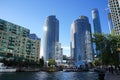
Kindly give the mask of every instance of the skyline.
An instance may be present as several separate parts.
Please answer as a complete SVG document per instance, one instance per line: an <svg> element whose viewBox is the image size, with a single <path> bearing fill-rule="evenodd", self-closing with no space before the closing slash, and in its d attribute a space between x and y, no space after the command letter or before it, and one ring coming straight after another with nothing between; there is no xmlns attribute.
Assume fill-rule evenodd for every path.
<svg viewBox="0 0 120 80"><path fill-rule="evenodd" d="M104 0L104 4L102 0L73 0L75 1L69 0L60 0L58 1L54 0L50 1L44 0L36 0L32 1L26 0L11 0L13 1L7 0L1 0L0 7L1 11L0 12L0 19L3 19L16 24L24 27L30 29L30 32L33 33L37 34L38 37L41 38L41 49L43 49L43 40L44 32L43 27L45 23L46 17L50 15L56 15L56 17L59 21L59 26L60 30L59 41L63 47L63 54L70 54L70 45L71 37L70 30L72 22L78 18L79 16L83 15L88 17L89 19L90 25L91 23L92 32L93 34L93 29L92 14L91 12L93 8L98 8L99 13L100 17L101 26L102 30L102 32L107 33L109 33L108 22L107 15L108 11L105 11L108 5L108 0Z"/></svg>

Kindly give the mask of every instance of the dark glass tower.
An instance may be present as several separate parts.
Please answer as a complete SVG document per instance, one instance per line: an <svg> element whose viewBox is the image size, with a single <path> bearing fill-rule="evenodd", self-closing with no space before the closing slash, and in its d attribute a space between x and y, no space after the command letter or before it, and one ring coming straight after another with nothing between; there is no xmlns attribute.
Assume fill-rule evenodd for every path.
<svg viewBox="0 0 120 80"><path fill-rule="evenodd" d="M100 20L99 13L97 8L93 9L92 10L92 16L94 29L94 33L100 33L101 34L102 33L101 28ZM101 52L98 50L96 50L96 45L97 44L93 43L94 51L95 54L99 54Z"/></svg>
<svg viewBox="0 0 120 80"><path fill-rule="evenodd" d="M100 19L98 9L96 9L96 8L92 10L92 16L94 29L94 33L101 33L102 32L101 29Z"/></svg>
<svg viewBox="0 0 120 80"><path fill-rule="evenodd" d="M49 60L50 59L54 59L55 61L55 43L58 42L59 42L59 22L56 17L57 16L52 15L50 16L48 16L45 23L44 30L44 58L45 62Z"/></svg>
<svg viewBox="0 0 120 80"><path fill-rule="evenodd" d="M81 16L81 17L73 22L71 28L71 38L72 36L71 41L71 57L72 57L74 61L76 66L80 66L80 63L86 61L84 62L89 62L93 60L93 51L91 39L91 26L87 17L85 16Z"/></svg>

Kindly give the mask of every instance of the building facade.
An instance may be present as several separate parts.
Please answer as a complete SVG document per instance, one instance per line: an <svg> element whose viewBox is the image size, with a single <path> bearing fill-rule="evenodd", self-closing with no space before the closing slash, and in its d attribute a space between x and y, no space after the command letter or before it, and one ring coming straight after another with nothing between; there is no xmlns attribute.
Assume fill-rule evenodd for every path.
<svg viewBox="0 0 120 80"><path fill-rule="evenodd" d="M93 9L92 10L92 16L94 29L94 33L102 33L101 28L100 20L99 13L97 8Z"/></svg>
<svg viewBox="0 0 120 80"><path fill-rule="evenodd" d="M71 38L72 36L71 41L71 55L73 56L71 56L74 61L75 65L78 66L79 64L80 63L85 61L86 62L91 62L93 59L93 49L91 39L92 39L91 36L91 26L87 17L85 16L81 16L81 17L73 22L71 28Z"/></svg>
<svg viewBox="0 0 120 80"><path fill-rule="evenodd" d="M120 33L120 0L109 0L109 6L110 10L113 23L116 36L117 35L119 35Z"/></svg>
<svg viewBox="0 0 120 80"><path fill-rule="evenodd" d="M60 66L62 64L63 60L63 48L61 48L61 43L57 42L55 44L55 60L58 66Z"/></svg>
<svg viewBox="0 0 120 80"><path fill-rule="evenodd" d="M112 20L111 13L108 13L108 23L110 34L112 32L114 28Z"/></svg>
<svg viewBox="0 0 120 80"><path fill-rule="evenodd" d="M55 17L57 16L52 15L50 16L48 16L45 23L44 30L44 52L43 50L44 54L44 59L45 63L47 60L48 62L50 58L51 59L55 60L55 43L58 42L59 42L59 22L57 18Z"/></svg>
<svg viewBox="0 0 120 80"><path fill-rule="evenodd" d="M29 38L30 32L30 30L20 26L4 20L0 19L0 56L3 57L7 56L9 58L19 58L23 60L27 60L26 59L30 61L37 61L39 60L40 50L40 39L33 39Z"/></svg>

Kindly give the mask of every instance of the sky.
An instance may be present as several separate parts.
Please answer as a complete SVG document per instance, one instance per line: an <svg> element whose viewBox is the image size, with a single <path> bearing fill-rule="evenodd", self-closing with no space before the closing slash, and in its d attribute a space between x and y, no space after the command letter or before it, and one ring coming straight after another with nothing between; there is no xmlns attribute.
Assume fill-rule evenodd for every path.
<svg viewBox="0 0 120 80"><path fill-rule="evenodd" d="M94 8L98 8L99 13L100 17L101 26L102 30L103 33L108 34L109 32L108 23L107 14L109 11L107 10L108 4L108 0L0 0L0 19L3 19L16 24L24 27L29 29L30 31L30 33L35 33L40 39L41 37L41 52L40 56L43 56L43 50L44 32L44 28L43 28L45 23L46 17L50 15L56 15L56 17L59 21L59 41L62 45L63 49L63 54L70 56L70 46L71 36L70 31L72 22L77 19L82 15L87 16L91 25L92 32L94 31L93 28L93 24L91 10Z"/></svg>

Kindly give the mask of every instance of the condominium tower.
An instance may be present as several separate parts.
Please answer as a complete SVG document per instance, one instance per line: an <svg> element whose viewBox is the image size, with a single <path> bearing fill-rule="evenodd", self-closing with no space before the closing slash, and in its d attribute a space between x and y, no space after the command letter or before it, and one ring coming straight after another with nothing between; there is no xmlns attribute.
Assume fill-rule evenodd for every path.
<svg viewBox="0 0 120 80"><path fill-rule="evenodd" d="M80 16L78 20L77 18L72 24L71 29L71 54L72 58L74 61L76 66L77 66L81 65L79 63L86 61L87 62L91 62L93 59L93 51L91 39L92 39L91 36L91 26L87 17L85 16Z"/></svg>
<svg viewBox="0 0 120 80"><path fill-rule="evenodd" d="M120 0L109 0L109 5L112 19L114 27L115 33L117 35L119 35L120 33Z"/></svg>
<svg viewBox="0 0 120 80"><path fill-rule="evenodd" d="M45 23L44 30L44 57L45 63L47 60L48 62L50 58L51 59L55 60L55 43L58 42L59 42L59 22L55 15L50 15L52 16L48 16Z"/></svg>
<svg viewBox="0 0 120 80"><path fill-rule="evenodd" d="M101 33L102 32L101 29L100 19L98 9L96 8L94 9L92 9L92 16L94 29L94 33Z"/></svg>
<svg viewBox="0 0 120 80"><path fill-rule="evenodd" d="M29 34L30 36L30 30L21 26L17 25L7 21L0 19L0 58L2 57L6 57L7 55L7 58L20 59L26 61L24 60L35 61L39 61L40 49L40 40L41 39L37 38L36 39L30 38Z"/></svg>

